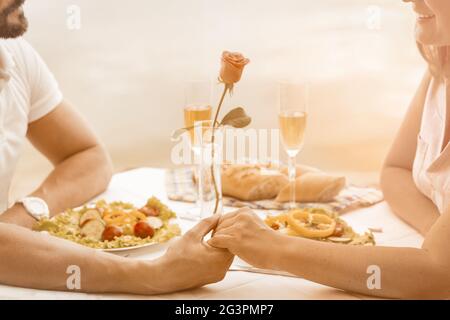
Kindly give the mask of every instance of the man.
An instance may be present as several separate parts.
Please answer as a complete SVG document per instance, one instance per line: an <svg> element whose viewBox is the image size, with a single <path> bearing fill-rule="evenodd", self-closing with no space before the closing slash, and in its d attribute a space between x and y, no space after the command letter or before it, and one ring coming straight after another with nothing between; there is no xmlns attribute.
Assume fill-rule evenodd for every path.
<svg viewBox="0 0 450 320"><path fill-rule="evenodd" d="M214 249L203 242L203 237L216 226L219 217L213 217L203 221L172 246L163 258L153 261L136 261L99 252L62 240L29 230L36 220L51 213L55 214L66 208L80 205L106 189L112 174L111 162L105 150L84 120L63 97L54 78L41 58L27 42L19 37L27 30L27 23L22 7L24 0L0 0L0 214L0 263L0 283L42 289L66 290L67 272L69 266L77 266L81 272L81 290L87 292L123 292L143 294L155 294L190 288L221 280L233 259L229 251ZM8 193L15 166L19 157L20 149L26 138L45 156L53 163L54 169L40 187L27 198L8 207Z"/></svg>

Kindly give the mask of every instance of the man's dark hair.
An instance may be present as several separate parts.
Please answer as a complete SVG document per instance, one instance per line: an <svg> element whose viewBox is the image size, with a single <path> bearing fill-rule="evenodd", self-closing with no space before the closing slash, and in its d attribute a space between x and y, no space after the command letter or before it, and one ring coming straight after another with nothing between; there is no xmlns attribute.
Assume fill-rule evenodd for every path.
<svg viewBox="0 0 450 320"><path fill-rule="evenodd" d="M19 22L11 23L8 22L8 16L24 4L25 0L15 0L7 7L3 9L0 13L0 38L15 38L20 36L24 34L27 30L28 26L28 22L26 18L23 14L19 16Z"/></svg>

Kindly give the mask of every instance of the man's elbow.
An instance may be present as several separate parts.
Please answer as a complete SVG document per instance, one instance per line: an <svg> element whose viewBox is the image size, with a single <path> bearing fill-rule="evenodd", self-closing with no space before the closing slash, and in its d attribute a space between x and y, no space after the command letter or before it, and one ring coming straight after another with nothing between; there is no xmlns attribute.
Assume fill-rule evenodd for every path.
<svg viewBox="0 0 450 320"><path fill-rule="evenodd" d="M114 170L111 158L106 150L103 146L99 145L96 149L96 180L98 188L98 193L104 192L107 188L112 178Z"/></svg>

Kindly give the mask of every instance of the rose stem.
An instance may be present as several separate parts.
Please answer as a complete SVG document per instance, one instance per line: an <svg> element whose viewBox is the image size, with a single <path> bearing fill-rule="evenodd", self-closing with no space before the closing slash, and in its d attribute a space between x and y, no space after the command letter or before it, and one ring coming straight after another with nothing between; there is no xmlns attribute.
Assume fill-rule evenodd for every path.
<svg viewBox="0 0 450 320"><path fill-rule="evenodd" d="M211 151L212 160L211 167L211 172L214 189L216 198L215 201L215 206L213 214L216 214L218 209L219 201L219 192L217 184L215 177L214 169L215 153L215 131L216 125L222 105L224 101L224 99L229 88L228 84L225 84L224 90L217 109L214 120L213 124L212 133L212 137L211 142L212 140Z"/></svg>

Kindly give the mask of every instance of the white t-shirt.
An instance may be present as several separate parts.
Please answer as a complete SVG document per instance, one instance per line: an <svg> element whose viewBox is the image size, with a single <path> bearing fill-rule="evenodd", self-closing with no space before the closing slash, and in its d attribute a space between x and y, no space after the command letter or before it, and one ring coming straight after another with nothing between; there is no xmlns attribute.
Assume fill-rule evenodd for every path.
<svg viewBox="0 0 450 320"><path fill-rule="evenodd" d="M19 158L22 147L26 139L28 124L45 116L59 105L63 99L56 80L38 53L22 38L16 39L0 39L0 214L8 208L9 191L15 168Z"/></svg>

